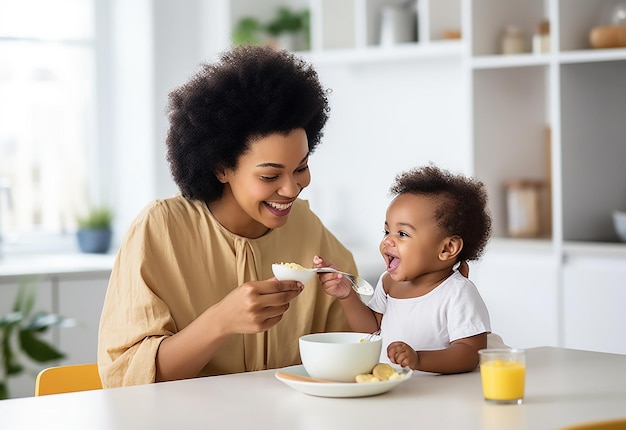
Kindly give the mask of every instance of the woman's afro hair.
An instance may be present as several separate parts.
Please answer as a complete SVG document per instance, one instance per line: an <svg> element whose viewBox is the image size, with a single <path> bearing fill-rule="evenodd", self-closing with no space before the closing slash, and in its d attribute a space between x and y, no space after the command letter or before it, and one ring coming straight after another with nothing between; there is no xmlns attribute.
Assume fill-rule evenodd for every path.
<svg viewBox="0 0 626 430"><path fill-rule="evenodd" d="M185 198L202 200L208 203L221 197L224 185L216 179L215 172L220 168L236 168L239 157L248 149L251 142L274 133L286 134L297 128L304 128L308 139L309 153L313 153L320 142L329 113L327 91L320 84L317 73L311 66L287 51L261 46L240 46L226 52L216 62L202 65L199 71L186 83L169 94L168 114L170 125L166 140L168 160L173 178Z"/></svg>

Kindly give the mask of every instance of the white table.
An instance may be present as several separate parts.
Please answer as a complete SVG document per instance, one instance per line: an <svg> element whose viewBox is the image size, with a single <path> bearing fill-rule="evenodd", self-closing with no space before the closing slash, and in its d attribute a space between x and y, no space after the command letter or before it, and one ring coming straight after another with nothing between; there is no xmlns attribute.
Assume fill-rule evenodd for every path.
<svg viewBox="0 0 626 430"><path fill-rule="evenodd" d="M419 429L557 429L561 426L593 420L626 417L626 355L611 354L547 347L528 349L526 398L523 405L489 405L482 400L479 372L445 376L425 374L414 375L412 379L379 396L359 398L327 398L310 396L294 390L276 379L273 370L123 388L0 401L0 430L40 428L72 430L81 429L186 429L354 429L414 428Z"/></svg>

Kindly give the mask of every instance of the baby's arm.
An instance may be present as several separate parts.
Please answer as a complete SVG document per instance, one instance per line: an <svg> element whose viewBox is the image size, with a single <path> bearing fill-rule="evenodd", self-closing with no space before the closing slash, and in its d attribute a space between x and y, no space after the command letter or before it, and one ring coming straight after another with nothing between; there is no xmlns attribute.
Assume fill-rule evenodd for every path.
<svg viewBox="0 0 626 430"><path fill-rule="evenodd" d="M381 314L373 312L370 308L365 305L357 293L353 290L350 282L345 276L335 273L320 273L319 276L322 287L326 294L337 297L351 329L357 332L372 333L378 330L380 326ZM340 270L327 260L317 256L314 256L314 267L331 267Z"/></svg>
<svg viewBox="0 0 626 430"><path fill-rule="evenodd" d="M487 346L487 333L482 333L477 335L456 340L451 343L450 347L440 350L416 351L404 342L392 342L387 349L388 356L391 362L404 367L409 367L414 370L446 374L462 373L474 370L479 365L478 350L488 347Z"/></svg>

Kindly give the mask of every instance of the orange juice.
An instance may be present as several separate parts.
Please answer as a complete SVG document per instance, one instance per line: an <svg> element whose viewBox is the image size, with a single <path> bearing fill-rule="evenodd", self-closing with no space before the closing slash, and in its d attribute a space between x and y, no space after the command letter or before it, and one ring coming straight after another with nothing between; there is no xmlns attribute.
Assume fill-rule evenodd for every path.
<svg viewBox="0 0 626 430"><path fill-rule="evenodd" d="M484 399L499 402L505 402L518 403L524 397L525 381L525 363L517 361L508 361L497 359L480 363L480 369Z"/></svg>

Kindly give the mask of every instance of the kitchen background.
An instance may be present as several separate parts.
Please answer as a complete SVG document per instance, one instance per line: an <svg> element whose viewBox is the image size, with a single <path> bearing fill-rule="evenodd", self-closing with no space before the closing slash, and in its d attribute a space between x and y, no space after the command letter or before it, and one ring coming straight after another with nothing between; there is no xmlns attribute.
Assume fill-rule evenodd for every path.
<svg viewBox="0 0 626 430"><path fill-rule="evenodd" d="M493 329L510 345L520 347L551 345L626 353L626 338L620 328L626 326L626 248L612 227L613 210L626 210L626 84L626 48L594 49L588 39L593 28L610 24L620 2L605 0L420 0L416 3L393 0L133 0L95 0L97 91L97 150L88 154L86 199L112 205L115 214L113 247L108 255L78 254L73 234L28 245L5 243L5 256L0 262L0 315L9 310L21 275L39 273L43 281L38 304L81 321L78 327L53 330L48 338L69 356L64 363L94 361L98 315L115 249L130 221L150 200L176 193L165 159L166 107L168 93L227 47L245 17L261 25L272 21L281 5L296 13L309 11L310 40L299 35L294 43L281 36L276 43L293 47L316 67L324 84L330 89L331 116L321 145L310 161L314 181L303 195L336 235L354 251L361 273L373 282L384 268L378 250L390 185L398 171L432 162L451 170L473 175L487 184L494 218L494 237L483 260L472 265L470 277L477 284L490 309ZM32 395L32 375L24 375L12 381L13 395ZM252 35L268 43L273 35L258 31ZM0 210L7 214L7 199L0 196ZM76 227L68 220L70 234Z"/></svg>

